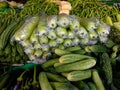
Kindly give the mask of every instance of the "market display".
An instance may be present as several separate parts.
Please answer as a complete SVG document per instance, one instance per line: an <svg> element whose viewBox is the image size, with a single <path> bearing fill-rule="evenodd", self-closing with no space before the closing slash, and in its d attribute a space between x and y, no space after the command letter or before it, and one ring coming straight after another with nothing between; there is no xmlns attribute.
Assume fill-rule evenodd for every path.
<svg viewBox="0 0 120 90"><path fill-rule="evenodd" d="M0 74L0 90L61 90L120 90L120 65L119 67L120 61L120 12L117 6L111 5L107 5L96 0L67 0L71 3L72 7L70 15L64 14L58 14L58 7L53 1L49 0L44 1L40 0L28 0L25 4L23 9L18 12L12 8L11 12L6 12L0 13Z"/></svg>

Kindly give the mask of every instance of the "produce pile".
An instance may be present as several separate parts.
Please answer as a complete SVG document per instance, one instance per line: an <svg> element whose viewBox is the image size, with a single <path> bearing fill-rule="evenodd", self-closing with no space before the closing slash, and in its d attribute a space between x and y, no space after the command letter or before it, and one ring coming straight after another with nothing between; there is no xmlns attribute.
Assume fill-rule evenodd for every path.
<svg viewBox="0 0 120 90"><path fill-rule="evenodd" d="M108 48L108 47L101 45L93 45L87 46L83 48L78 46L65 48L67 49L65 50L59 49L55 49L55 53L54 57L53 57L44 63L40 65L40 64L33 65L33 67L29 67L30 63L27 67L27 65L25 65L21 67L15 67L8 69L6 69L6 71L0 75L0 89L8 90L87 90L118 90L120 89L119 84L119 80L120 78L118 72L120 71L114 71L114 69L120 69L120 67L118 68L120 61L120 53L115 59L115 54L119 52L116 50L120 50L120 46L119 45L115 45L112 43L111 42L111 46L113 50L109 49ZM108 44L109 46L110 44L110 43ZM118 67L117 65L118 63Z"/></svg>
<svg viewBox="0 0 120 90"><path fill-rule="evenodd" d="M41 0L28 0L24 7L21 11L16 13L15 9L8 13L6 12L0 14L0 27L1 25L0 32L0 89L11 90L43 90L88 90L120 90L120 65L119 67L120 61L120 13L119 9L115 6L110 6L100 3L96 0L68 0L72 5L71 15L62 14L58 15L58 6L48 0L45 2ZM23 64L25 65L21 66L11 68L11 65L15 65ZM31 63L35 65L34 67L28 67Z"/></svg>

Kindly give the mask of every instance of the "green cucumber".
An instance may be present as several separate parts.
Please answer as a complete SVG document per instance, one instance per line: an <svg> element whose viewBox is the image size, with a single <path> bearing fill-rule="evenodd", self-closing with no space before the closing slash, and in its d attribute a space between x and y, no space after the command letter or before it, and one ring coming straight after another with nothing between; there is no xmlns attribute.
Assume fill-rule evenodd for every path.
<svg viewBox="0 0 120 90"><path fill-rule="evenodd" d="M57 74L52 73L48 72L46 72L46 74L48 78L49 79L55 82L66 82L69 81L65 78Z"/></svg>
<svg viewBox="0 0 120 90"><path fill-rule="evenodd" d="M69 73L68 72L67 79L70 81L76 81L83 80L87 79L91 77L91 70L86 70L84 71L73 71Z"/></svg>
<svg viewBox="0 0 120 90"><path fill-rule="evenodd" d="M75 46L73 47L69 47L64 50L71 52L79 50L81 50L81 47L79 46Z"/></svg>
<svg viewBox="0 0 120 90"><path fill-rule="evenodd" d="M45 72L40 72L39 75L39 82L41 89L42 90L53 90L53 89L50 84L48 80Z"/></svg>
<svg viewBox="0 0 120 90"><path fill-rule="evenodd" d="M80 90L77 88L73 85L69 83L57 82L50 82L50 83L54 90Z"/></svg>
<svg viewBox="0 0 120 90"><path fill-rule="evenodd" d="M85 70L93 67L94 65L95 67L96 61L95 59L86 59L84 60L72 63L66 64L61 65L56 67L55 68L57 72L66 72L76 70Z"/></svg>
<svg viewBox="0 0 120 90"><path fill-rule="evenodd" d="M97 90L105 90L105 88L101 79L99 75L97 70L93 70L92 73L92 78L97 87Z"/></svg>
<svg viewBox="0 0 120 90"><path fill-rule="evenodd" d="M93 57L85 55L75 54L66 54L68 55L64 55L59 58L59 62L62 63L70 63L82 60L84 59L93 58Z"/></svg>
<svg viewBox="0 0 120 90"><path fill-rule="evenodd" d="M58 58L53 59L49 60L41 65L42 68L47 68L52 66L56 63L59 62Z"/></svg>
<svg viewBox="0 0 120 90"><path fill-rule="evenodd" d="M54 53L55 51L55 55L56 54L60 56L72 53L70 52L65 50L59 49L55 49Z"/></svg>

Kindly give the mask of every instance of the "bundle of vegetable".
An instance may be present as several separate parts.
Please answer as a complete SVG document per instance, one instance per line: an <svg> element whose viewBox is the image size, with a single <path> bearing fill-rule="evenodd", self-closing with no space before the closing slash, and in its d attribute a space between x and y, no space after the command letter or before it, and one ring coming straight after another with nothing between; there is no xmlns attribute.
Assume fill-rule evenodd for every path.
<svg viewBox="0 0 120 90"><path fill-rule="evenodd" d="M19 44L15 42L13 43L11 40L12 37L17 30L23 25L24 21L24 19L22 18L16 18L18 19L12 18L10 17L8 20L2 19L6 21L4 22L8 22L6 24L4 23L6 25L1 26L1 30L0 41L0 62L5 63L13 64L14 63L25 63L28 59L28 58L24 52L23 49L23 47Z"/></svg>
<svg viewBox="0 0 120 90"><path fill-rule="evenodd" d="M104 23L100 23L100 21L98 19L94 18L80 18L74 15L71 15L61 14L59 15L49 15L51 16L43 15L39 15L33 16L27 19L20 29L15 33L12 39L16 41L22 45L24 49L24 51L28 56L30 60L34 60L41 59L40 62L41 63L45 62L49 57L56 47L57 48L64 48L72 46L92 45L94 44L101 43L106 43L110 31L110 27L106 24Z"/></svg>

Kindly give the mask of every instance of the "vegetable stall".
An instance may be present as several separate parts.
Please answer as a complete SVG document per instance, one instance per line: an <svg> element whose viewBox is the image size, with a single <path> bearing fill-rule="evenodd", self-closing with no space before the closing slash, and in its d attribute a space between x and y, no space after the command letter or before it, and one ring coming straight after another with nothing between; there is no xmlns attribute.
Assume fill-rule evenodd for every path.
<svg viewBox="0 0 120 90"><path fill-rule="evenodd" d="M0 12L0 90L119 90L120 88L120 44L120 9L118 5L110 4L104 2L99 0L62 0L64 1L56 0L27 0L23 7L18 11L14 8L11 9L11 11ZM64 7L61 7L63 2L65 3ZM120 3L116 0L116 3L119 4ZM65 11L70 9L70 12Z"/></svg>

